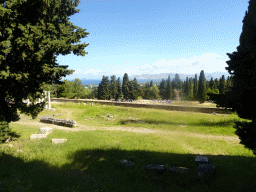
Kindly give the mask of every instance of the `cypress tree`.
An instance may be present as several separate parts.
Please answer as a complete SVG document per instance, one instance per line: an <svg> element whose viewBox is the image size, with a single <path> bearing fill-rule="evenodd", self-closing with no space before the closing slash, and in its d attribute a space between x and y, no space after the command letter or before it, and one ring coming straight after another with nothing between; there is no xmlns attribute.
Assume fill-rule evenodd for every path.
<svg viewBox="0 0 256 192"><path fill-rule="evenodd" d="M129 99L129 80L128 75L126 72L123 77L122 90L123 96L125 99Z"/></svg>
<svg viewBox="0 0 256 192"><path fill-rule="evenodd" d="M110 86L109 77L107 76L103 76L102 79L101 83L99 84L98 93L98 99L103 100L107 99L108 100L109 100L111 96L110 93Z"/></svg>
<svg viewBox="0 0 256 192"><path fill-rule="evenodd" d="M219 94L224 94L225 92L226 86L226 82L225 77L223 74L219 81Z"/></svg>
<svg viewBox="0 0 256 192"><path fill-rule="evenodd" d="M251 109L256 109L256 103L254 95L256 91L256 63L255 59L256 47L256 0L250 0L249 2L248 11L245 12L245 16L242 22L243 22L242 32L240 36L240 44L235 52L231 53L227 53L230 59L227 63L229 65L226 68L233 77L233 84L230 91L225 94L225 97L219 99L218 104L223 106L231 108L236 111L239 117L246 119L251 120L251 122L237 122L234 127L236 129L236 133L240 139L240 143L244 145L247 148L253 151L254 155L256 155L256 117L255 113Z"/></svg>
<svg viewBox="0 0 256 192"><path fill-rule="evenodd" d="M189 81L187 76L186 79L184 87L184 93L185 97L188 97L189 91Z"/></svg>
<svg viewBox="0 0 256 192"><path fill-rule="evenodd" d="M207 99L207 94L206 83L206 79L204 73L204 72L202 69L199 77L198 92L197 98L200 103L204 103Z"/></svg>
<svg viewBox="0 0 256 192"><path fill-rule="evenodd" d="M115 100L117 100L123 97L122 89L120 79L120 77L118 77L117 82L117 94L115 98Z"/></svg>
<svg viewBox="0 0 256 192"><path fill-rule="evenodd" d="M209 87L212 91L213 90L214 82L213 77L211 77L211 79L209 83Z"/></svg>
<svg viewBox="0 0 256 192"><path fill-rule="evenodd" d="M153 87L153 80L151 80L150 83L150 87Z"/></svg>
<svg viewBox="0 0 256 192"><path fill-rule="evenodd" d="M136 78L135 77L133 81L131 81L133 91L131 92L130 90L131 94L131 99L136 100L137 100L139 95L140 89L140 87L138 83Z"/></svg>
<svg viewBox="0 0 256 192"><path fill-rule="evenodd" d="M170 75L169 75L167 80L166 83L166 94L165 98L168 99L172 99L172 88Z"/></svg>
<svg viewBox="0 0 256 192"><path fill-rule="evenodd" d="M165 80L166 79L162 79L161 83L160 81L159 90L160 92L159 93L162 99L165 99L166 97L166 92L167 84Z"/></svg>
<svg viewBox="0 0 256 192"><path fill-rule="evenodd" d="M198 89L198 85L197 74L195 74L194 82L193 91L194 99L197 99Z"/></svg>
<svg viewBox="0 0 256 192"><path fill-rule="evenodd" d="M117 92L117 85L116 76L114 75L109 78L111 78L110 85L110 91L111 99L114 98L116 98Z"/></svg>

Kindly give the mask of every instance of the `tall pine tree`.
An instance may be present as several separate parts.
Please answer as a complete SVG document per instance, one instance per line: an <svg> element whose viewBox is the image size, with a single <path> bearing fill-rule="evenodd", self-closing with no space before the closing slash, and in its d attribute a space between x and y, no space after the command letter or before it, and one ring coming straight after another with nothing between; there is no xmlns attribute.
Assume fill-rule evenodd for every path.
<svg viewBox="0 0 256 192"><path fill-rule="evenodd" d="M197 99L198 89L198 83L197 74L195 74L194 82L193 91L194 99L196 100Z"/></svg>
<svg viewBox="0 0 256 192"><path fill-rule="evenodd" d="M119 98L120 100L123 96L121 84L120 77L118 77L117 82L117 94L115 98L116 102Z"/></svg>
<svg viewBox="0 0 256 192"><path fill-rule="evenodd" d="M103 76L98 88L98 99L101 100L109 100L111 96L110 91L110 86L109 77L107 76Z"/></svg>
<svg viewBox="0 0 256 192"><path fill-rule="evenodd" d="M173 92L172 88L171 79L169 74L167 81L166 82L166 94L165 98L168 99L172 100L172 90Z"/></svg>
<svg viewBox="0 0 256 192"><path fill-rule="evenodd" d="M218 104L225 107L229 107L236 111L239 117L246 119L251 120L251 122L237 122L234 128L236 128L236 133L240 139L240 143L244 145L247 148L253 151L254 155L256 155L256 114L251 110L256 108L256 102L254 94L256 91L256 54L255 56L256 50L256 0L250 0L249 3L248 11L246 11L245 16L243 22L242 32L240 36L240 44L235 52L231 53L227 53L230 59L227 63L229 65L226 68L233 77L233 86L231 87L231 91L227 92L224 97L219 99Z"/></svg>
<svg viewBox="0 0 256 192"><path fill-rule="evenodd" d="M167 84L165 80L166 79L162 79L161 83L160 81L159 90L159 95L160 95L162 99L166 99L166 90Z"/></svg>
<svg viewBox="0 0 256 192"><path fill-rule="evenodd" d="M122 90L123 95L124 99L129 99L129 95L130 97L129 92L129 80L128 75L126 72L123 77Z"/></svg>
<svg viewBox="0 0 256 192"><path fill-rule="evenodd" d="M110 85L110 91L111 99L114 98L118 97L117 96L117 92L118 90L117 89L117 85L116 76L114 75L109 78L111 78Z"/></svg>
<svg viewBox="0 0 256 192"><path fill-rule="evenodd" d="M201 70L199 78L198 91L197 99L199 102L200 103L204 103L207 99L207 94L206 83L206 79L204 73L204 72L205 71Z"/></svg>

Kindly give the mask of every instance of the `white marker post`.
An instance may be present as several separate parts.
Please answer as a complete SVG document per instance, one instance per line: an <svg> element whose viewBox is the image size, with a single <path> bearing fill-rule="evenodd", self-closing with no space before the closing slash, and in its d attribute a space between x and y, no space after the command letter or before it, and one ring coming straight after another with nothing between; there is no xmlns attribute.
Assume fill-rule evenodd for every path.
<svg viewBox="0 0 256 192"><path fill-rule="evenodd" d="M48 91L48 109L51 109L50 96L50 91Z"/></svg>

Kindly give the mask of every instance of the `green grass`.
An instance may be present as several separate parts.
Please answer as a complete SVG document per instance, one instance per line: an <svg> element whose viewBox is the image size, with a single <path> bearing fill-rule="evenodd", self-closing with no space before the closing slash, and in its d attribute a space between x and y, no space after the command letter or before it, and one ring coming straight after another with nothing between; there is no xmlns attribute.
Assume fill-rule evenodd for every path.
<svg viewBox="0 0 256 192"><path fill-rule="evenodd" d="M15 141L10 142L13 146L12 148L5 144L0 145L0 191L14 191L18 189L22 191L246 191L252 191L256 188L255 179L256 167L255 158L252 152L240 145L232 127L235 121L243 121L235 114L224 116L198 113L178 112L161 110L130 108L111 106L102 106L98 104L92 106L80 104L67 103L63 104L52 104L52 108L56 108L55 112L46 110L38 116L58 114L55 118L65 118L77 121L79 129L85 126L93 126L99 129L90 131L66 131L56 129L43 140L29 140L30 135L38 132L40 125L30 125L25 122L38 122L40 119L30 120L24 120L24 124L10 123ZM216 174L203 178L197 177L194 168L196 155L208 156L210 162L216 166ZM190 173L186 175L167 172L160 174L145 171L143 167L149 164L162 164L166 166L180 166L190 168ZM120 159L126 159L135 163L135 168L122 168L118 163ZM157 131L154 133L140 133L130 132L129 127L137 128L141 127ZM108 127L126 127L128 131L106 130L100 130L101 126ZM68 142L61 144L51 144L51 138L66 138ZM113 115L115 120L107 120L100 116ZM137 121L131 121L129 117L133 118ZM138 123L143 120L147 123ZM28 119L24 115L22 119Z"/></svg>

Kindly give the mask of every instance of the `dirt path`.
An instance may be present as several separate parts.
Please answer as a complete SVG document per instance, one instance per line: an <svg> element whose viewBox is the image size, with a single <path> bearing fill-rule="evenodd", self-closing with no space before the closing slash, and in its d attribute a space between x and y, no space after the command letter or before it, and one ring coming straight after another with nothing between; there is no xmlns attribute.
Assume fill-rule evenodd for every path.
<svg viewBox="0 0 256 192"><path fill-rule="evenodd" d="M119 126L115 127L99 127L85 126L83 125L78 128L69 128L67 127L50 124L43 123L39 121L35 120L22 120L24 121L11 122L14 124L27 125L34 126L39 128L44 127L50 127L54 129L63 130L68 132L73 131L87 131L102 130L106 130L115 131L113 130L132 132L146 134L156 134L160 135L165 136L165 137L169 135L177 137L182 137L184 133L182 132L170 130L156 130L139 127L123 127ZM186 132L186 136L190 137L194 137L206 139L224 140L230 143L239 143L239 138L234 136L219 136L204 134L190 133Z"/></svg>

